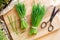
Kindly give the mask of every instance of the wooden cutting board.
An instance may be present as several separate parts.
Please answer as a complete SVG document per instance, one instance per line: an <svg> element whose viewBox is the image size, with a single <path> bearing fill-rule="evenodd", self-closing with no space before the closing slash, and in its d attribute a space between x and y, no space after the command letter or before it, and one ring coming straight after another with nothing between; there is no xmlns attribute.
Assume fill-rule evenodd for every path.
<svg viewBox="0 0 60 40"><path fill-rule="evenodd" d="M14 7L11 11L8 12L6 15L4 15L5 20L8 27L9 28L10 32L14 40L24 40L24 39L27 39L27 40L33 40L44 35L52 32L48 32L48 27L46 27L45 29L41 29L40 27L38 28L38 33L35 35L29 36L28 33L30 31L28 30L29 28L24 33L21 33L21 31L19 27L19 21L18 21L19 18L17 13ZM16 34L15 32L14 33L11 27L9 21L8 21L7 16L12 16L12 18L14 19L13 17L16 16L16 20L17 20L17 28L18 30L17 31L19 31L19 34ZM59 29L60 27L59 27L60 22L57 15L55 17L52 23L54 27L54 30L52 31L53 32L54 30ZM53 7L51 7L48 10L42 21L48 21L50 17L50 14L51 14ZM29 18L30 18L30 16L28 16L27 20L28 20L28 24L30 20ZM13 22L14 22L14 21ZM39 26L40 26L40 25Z"/></svg>
<svg viewBox="0 0 60 40"><path fill-rule="evenodd" d="M53 20L52 25L53 23L54 29L52 32L48 32L48 27L44 28L46 29L41 29L39 24L38 33L35 35L31 35L33 36L28 35L30 26L30 21L31 23L30 18L31 11L32 5L31 6L32 2L31 0L31 4L29 4L30 0L28 3L26 1L26 10L27 8L26 17L27 21L29 25L29 27L24 31L26 32L20 33L23 31L21 30L20 29L19 23L20 25L19 21L20 23L19 17L16 11L15 7L7 13L4 15L4 18L8 27L11 34L14 40L37 40L37 39L46 35L50 35L48 34L55 32L58 28L59 30L60 26L58 25L60 25L60 21L58 15L58 13ZM17 32L18 30L18 34L17 34L13 31L11 26L8 20L7 16L11 16L13 20L14 23L14 16L16 19L17 28L16 26L17 30L18 28ZM42 21L40 22L47 21L48 21L51 15L53 8L54 7L47 7L47 11Z"/></svg>

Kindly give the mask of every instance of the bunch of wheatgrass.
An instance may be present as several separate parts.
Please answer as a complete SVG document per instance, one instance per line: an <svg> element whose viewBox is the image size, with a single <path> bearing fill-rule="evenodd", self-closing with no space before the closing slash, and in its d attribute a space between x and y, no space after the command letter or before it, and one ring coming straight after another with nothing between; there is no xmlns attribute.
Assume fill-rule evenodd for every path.
<svg viewBox="0 0 60 40"><path fill-rule="evenodd" d="M21 20L21 24L20 28L22 29L26 29L28 26L28 25L25 18L26 10L25 5L22 3L17 3L19 4L15 5L16 9Z"/></svg>
<svg viewBox="0 0 60 40"><path fill-rule="evenodd" d="M37 6L35 3L32 8L31 19L32 27L30 28L30 32L28 33L33 34L37 34L37 30L38 26L40 23L45 13L45 9L44 4L42 7L42 5L38 3Z"/></svg>

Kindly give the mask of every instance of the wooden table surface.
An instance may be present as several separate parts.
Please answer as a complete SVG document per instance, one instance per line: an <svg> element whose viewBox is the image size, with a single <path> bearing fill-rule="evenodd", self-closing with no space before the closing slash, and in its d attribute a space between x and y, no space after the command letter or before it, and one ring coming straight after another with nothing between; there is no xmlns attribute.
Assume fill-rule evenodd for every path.
<svg viewBox="0 0 60 40"><path fill-rule="evenodd" d="M7 12L7 14L4 15L4 19L5 19L7 25L14 40L60 40L60 29L59 29L60 28L60 12L55 17L53 20L52 24L53 24L54 27L54 30L51 32L46 31L49 30L47 29L48 27L45 28L45 29L42 29L40 27L38 28L38 33L36 35L30 36L28 35L29 29L30 26L25 31L24 33L21 34L21 31L19 27L19 21L18 20L19 18L17 13L15 7L11 10L9 12ZM49 1L46 1L46 0L45 1L44 0L42 1L40 0L40 2L44 4L45 3L45 6L46 6L47 10L46 14L45 15L42 21L48 21L50 17L52 10L53 10L53 6L52 7L50 7L50 4L48 4L50 2L50 0ZM31 14L31 8L32 8L33 1L32 0L29 0L27 1L27 0L24 1L25 4L26 5L26 9L27 11L26 11L26 18L27 18L27 22L28 22L28 24L30 25L29 23L30 23L30 14ZM14 22L14 17L16 17L17 28L18 30L17 30L18 32L18 35L12 29L8 20L7 16L11 16ZM35 1L37 3L38 1L37 0ZM60 7L59 5L57 8ZM48 5L48 6L47 6ZM40 25L39 25L40 26Z"/></svg>

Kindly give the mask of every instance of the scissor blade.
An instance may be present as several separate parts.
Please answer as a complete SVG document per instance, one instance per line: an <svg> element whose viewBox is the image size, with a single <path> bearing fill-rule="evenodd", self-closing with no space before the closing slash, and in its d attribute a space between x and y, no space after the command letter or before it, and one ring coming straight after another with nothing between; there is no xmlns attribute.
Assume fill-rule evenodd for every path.
<svg viewBox="0 0 60 40"><path fill-rule="evenodd" d="M57 13L58 11L59 13L59 9L56 10L56 13L55 11L56 7L54 7L50 20L51 23L54 17Z"/></svg>
<svg viewBox="0 0 60 40"><path fill-rule="evenodd" d="M59 12L59 9L56 9L58 10L54 13L53 17L54 16Z"/></svg>

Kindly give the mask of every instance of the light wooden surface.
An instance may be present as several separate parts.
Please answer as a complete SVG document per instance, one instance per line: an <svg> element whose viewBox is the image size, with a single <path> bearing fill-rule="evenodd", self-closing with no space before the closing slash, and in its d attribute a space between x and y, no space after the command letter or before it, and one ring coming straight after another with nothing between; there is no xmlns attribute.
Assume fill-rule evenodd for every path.
<svg viewBox="0 0 60 40"><path fill-rule="evenodd" d="M16 20L18 20L19 18L17 13L15 7L6 14L4 16L6 23L14 40L59 40L60 38L59 37L60 37L60 29L59 28L60 28L60 18L59 17L60 14L59 13L55 17L52 23L54 27L54 30L52 32L48 32L48 29L47 29L48 27L45 28L45 29L42 29L40 27L38 28L38 33L36 35L30 36L28 35L28 32L29 32L29 27L31 27L29 26L25 31L24 33L21 33L21 31L19 27L19 21L16 21L17 22L17 28L18 30L17 30L19 32L18 35L15 32L14 33L9 23L8 19L7 19L7 16L12 16L14 22L14 16L16 16ZM30 16L29 15L31 14L31 8L32 8L33 1L30 1L31 0L25 1L26 9L28 10L26 11L26 18L27 18L27 22L28 22L28 24L30 25L29 23L30 23ZM48 21L50 17L51 13L53 9L53 7L46 6L48 8L46 14L44 17L42 21ZM49 1L50 2L50 1ZM46 2L45 2L46 3ZM48 2L47 2L48 3ZM39 26L40 26L40 25Z"/></svg>

